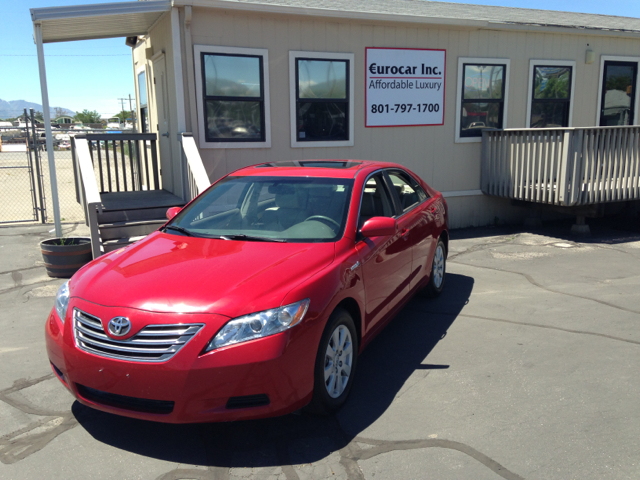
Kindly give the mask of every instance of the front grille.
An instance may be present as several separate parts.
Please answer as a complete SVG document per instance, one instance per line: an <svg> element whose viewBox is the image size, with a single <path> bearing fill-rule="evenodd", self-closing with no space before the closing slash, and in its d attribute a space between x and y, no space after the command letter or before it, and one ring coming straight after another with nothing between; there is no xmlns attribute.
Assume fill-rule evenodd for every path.
<svg viewBox="0 0 640 480"><path fill-rule="evenodd" d="M157 414L171 414L174 408L174 401L168 401L144 399L114 394L98 390L78 384L75 384L79 394L84 398L95 403L133 411Z"/></svg>
<svg viewBox="0 0 640 480"><path fill-rule="evenodd" d="M116 340L106 335L102 323L99 318L81 311L76 308L73 315L73 325L76 344L81 350L104 357L143 362L161 362L169 359L190 341L203 326L202 324L152 325L146 326L133 336L125 340Z"/></svg>

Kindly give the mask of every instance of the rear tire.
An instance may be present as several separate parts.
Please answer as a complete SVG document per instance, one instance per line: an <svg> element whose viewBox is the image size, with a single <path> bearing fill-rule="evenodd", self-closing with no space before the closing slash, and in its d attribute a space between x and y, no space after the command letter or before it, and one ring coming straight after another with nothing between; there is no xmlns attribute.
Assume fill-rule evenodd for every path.
<svg viewBox="0 0 640 480"><path fill-rule="evenodd" d="M432 298L439 296L444 288L446 269L446 248L442 239L439 239L435 251L430 274L429 282L425 288L424 291L425 296Z"/></svg>
<svg viewBox="0 0 640 480"><path fill-rule="evenodd" d="M349 313L342 309L336 309L329 318L319 345L314 371L314 389L313 400L309 406L309 410L316 413L332 413L339 409L345 402L352 386L357 364L358 342L354 321Z"/></svg>

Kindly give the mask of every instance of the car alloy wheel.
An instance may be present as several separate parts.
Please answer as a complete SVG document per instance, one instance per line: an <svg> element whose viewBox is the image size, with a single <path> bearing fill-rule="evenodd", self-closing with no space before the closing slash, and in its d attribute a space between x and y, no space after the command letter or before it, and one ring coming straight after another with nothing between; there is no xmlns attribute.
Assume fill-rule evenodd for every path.
<svg viewBox="0 0 640 480"><path fill-rule="evenodd" d="M324 382L327 392L331 398L338 398L344 391L349 381L350 376L353 363L353 343L351 335L348 328L344 325L340 325L333 331L326 349L324 364Z"/></svg>
<svg viewBox="0 0 640 480"><path fill-rule="evenodd" d="M312 402L307 409L312 412L319 413L329 413L335 411L343 405L347 398L353 382L357 363L358 343L354 321L349 313L339 307L330 315L321 338L317 355L314 376L314 393Z"/></svg>
<svg viewBox="0 0 640 480"><path fill-rule="evenodd" d="M427 297L437 297L442 291L444 286L446 269L446 248L442 239L439 239L435 250L431 270L430 280L425 289L425 293Z"/></svg>
<svg viewBox="0 0 640 480"><path fill-rule="evenodd" d="M434 282L434 286L439 289L441 287L444 280L444 270L445 266L444 253L444 249L442 243L439 242L436 248L433 264L432 271Z"/></svg>

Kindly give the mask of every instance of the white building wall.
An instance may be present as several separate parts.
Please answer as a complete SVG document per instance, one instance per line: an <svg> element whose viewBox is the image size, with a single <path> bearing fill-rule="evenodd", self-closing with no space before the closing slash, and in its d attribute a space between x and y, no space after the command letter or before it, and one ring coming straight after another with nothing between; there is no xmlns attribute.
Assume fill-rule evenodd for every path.
<svg viewBox="0 0 640 480"><path fill-rule="evenodd" d="M575 61L575 101L573 105L573 126L595 126L600 70L600 55L632 56L640 51L640 40L598 35L537 33L511 29L507 31L347 20L228 11L194 7L191 28L192 45L226 46L269 49L271 148L200 149L209 177L214 180L238 168L261 162L297 159L367 159L399 162L414 171L435 188L443 192L477 191L480 187L480 143L455 143L456 93L458 57L509 58L511 62L507 128L525 128L530 59ZM377 128L364 128L365 52L366 47L428 48L446 50L445 122L443 126ZM355 143L353 147L325 147L291 148L290 125L289 55L290 50L354 53L355 57ZM507 200L477 196L455 197L449 200L452 227L460 227L516 220L523 217L525 210L510 206ZM161 46L170 53L169 28L161 23L151 33L149 41L155 50ZM596 61L589 65L584 64L587 47L596 53ZM185 82L186 96L195 94L195 85ZM200 120L203 100L196 98ZM192 52L183 52L196 62Z"/></svg>

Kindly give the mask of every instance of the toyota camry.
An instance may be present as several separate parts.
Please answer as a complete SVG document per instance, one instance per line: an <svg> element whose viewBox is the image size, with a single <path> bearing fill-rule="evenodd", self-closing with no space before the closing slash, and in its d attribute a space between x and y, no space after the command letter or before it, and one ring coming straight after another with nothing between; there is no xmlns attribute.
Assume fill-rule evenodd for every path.
<svg viewBox="0 0 640 480"><path fill-rule="evenodd" d="M95 259L60 287L46 325L46 345L51 366L57 377L83 405L119 415L171 423L226 421L282 415L309 405L313 410L334 411L346 401L356 374L359 354L415 293L436 296L443 290L448 243L447 206L442 196L406 168L393 163L336 160L275 162L243 168L222 178L183 208L169 208L167 224L138 242Z"/></svg>

